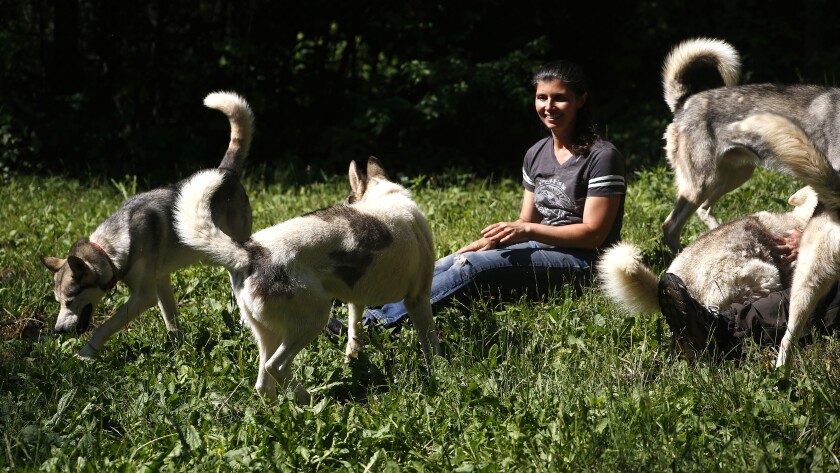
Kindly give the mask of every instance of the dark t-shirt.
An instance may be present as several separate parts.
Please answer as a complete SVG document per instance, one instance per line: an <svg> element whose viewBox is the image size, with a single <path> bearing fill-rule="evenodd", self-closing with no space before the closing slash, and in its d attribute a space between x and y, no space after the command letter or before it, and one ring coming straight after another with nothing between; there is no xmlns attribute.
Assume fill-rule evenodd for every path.
<svg viewBox="0 0 840 473"><path fill-rule="evenodd" d="M538 142L527 151L523 163L523 185L525 189L534 193L535 206L543 217L542 224L556 226L581 223L585 201L588 196L599 196L622 195L619 211L611 229L602 247L607 247L619 241L623 219L625 194L624 158L611 142L601 140L592 145L587 156L572 156L563 164L558 164L553 151L553 138L549 137Z"/></svg>

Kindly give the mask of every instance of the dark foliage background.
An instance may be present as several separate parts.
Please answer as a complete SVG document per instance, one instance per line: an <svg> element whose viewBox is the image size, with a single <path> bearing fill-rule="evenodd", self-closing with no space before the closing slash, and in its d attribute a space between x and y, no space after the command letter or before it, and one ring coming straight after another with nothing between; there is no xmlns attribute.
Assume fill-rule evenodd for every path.
<svg viewBox="0 0 840 473"><path fill-rule="evenodd" d="M663 58L675 43L696 35L728 39L743 55L745 82L809 82L834 85L840 69L840 50L832 34L839 20L826 0L781 1L772 0L525 2L509 0L423 1L270 1L198 0L193 2L86 0L0 0L0 171L60 174L76 177L137 175L150 185L217 164L227 143L228 124L219 114L200 105L205 93L226 88L244 94L256 111L257 131L250 161L252 172L263 172L267 178L309 179L346 170L348 161L377 154L395 172L430 174L452 169L485 174L514 172L526 148L543 134L532 110L530 75L537 64L561 57L584 64L593 80L595 112L603 135L615 141L627 156L631 169L662 162L661 137L670 115L661 97L660 70Z"/></svg>

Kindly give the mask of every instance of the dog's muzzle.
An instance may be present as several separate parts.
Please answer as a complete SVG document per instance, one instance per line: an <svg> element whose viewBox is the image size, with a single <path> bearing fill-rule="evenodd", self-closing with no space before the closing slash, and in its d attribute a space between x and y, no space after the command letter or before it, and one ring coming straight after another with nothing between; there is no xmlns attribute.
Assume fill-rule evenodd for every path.
<svg viewBox="0 0 840 473"><path fill-rule="evenodd" d="M91 325L93 310L93 304L88 304L83 307L80 314L66 317L65 320L59 319L56 324L54 331L60 334L73 333L77 335L85 332Z"/></svg>

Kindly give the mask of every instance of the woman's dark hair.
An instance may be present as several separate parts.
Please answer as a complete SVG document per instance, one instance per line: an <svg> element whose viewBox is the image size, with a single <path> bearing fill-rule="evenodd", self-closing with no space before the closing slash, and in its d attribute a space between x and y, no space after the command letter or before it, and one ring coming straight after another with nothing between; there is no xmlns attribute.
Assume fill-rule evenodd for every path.
<svg viewBox="0 0 840 473"><path fill-rule="evenodd" d="M589 82L582 67L569 61L560 60L543 65L533 76L532 85L537 86L539 82L561 81L577 98L589 92ZM586 102L577 112L573 140L574 138L573 152L577 155L584 155L588 153L591 146L600 139L591 118L589 100L588 98Z"/></svg>

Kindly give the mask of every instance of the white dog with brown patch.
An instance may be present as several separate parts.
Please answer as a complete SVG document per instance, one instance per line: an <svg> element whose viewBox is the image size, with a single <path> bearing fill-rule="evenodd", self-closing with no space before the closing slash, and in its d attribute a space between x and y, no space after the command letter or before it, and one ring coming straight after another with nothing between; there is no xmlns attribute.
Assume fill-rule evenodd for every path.
<svg viewBox="0 0 840 473"><path fill-rule="evenodd" d="M427 360L439 352L439 343L433 318L430 297L434 260L432 235L427 220L405 188L388 180L378 160L370 157L365 174L351 162L349 174L352 191L344 204L315 211L259 231L246 241L236 241L220 230L210 217L210 200L225 180L225 175L215 170L208 170L192 178L182 189L176 210L177 232L185 244L205 254L210 260L227 268L232 275L232 285L241 313L255 335L260 355L257 391L271 400L277 397L276 388L292 387L299 403L310 403L310 394L290 375L294 357L319 334L326 325L334 297L349 305L349 336L345 361L351 362L362 348L361 321L365 305L379 305L404 299Z"/></svg>

